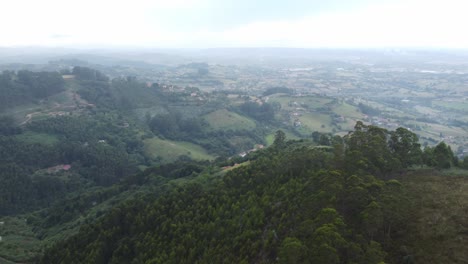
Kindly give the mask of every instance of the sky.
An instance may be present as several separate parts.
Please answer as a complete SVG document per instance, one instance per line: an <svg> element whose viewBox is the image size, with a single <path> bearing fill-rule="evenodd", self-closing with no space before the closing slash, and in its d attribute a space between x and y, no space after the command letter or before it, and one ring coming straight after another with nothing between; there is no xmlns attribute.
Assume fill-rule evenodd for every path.
<svg viewBox="0 0 468 264"><path fill-rule="evenodd" d="M468 49L468 37L466 33L468 1L464 0L314 0L160 0L74 0L3 0L0 12L0 47L19 46L74 47L83 48L123 47L146 48L210 48L233 47L281 47L304 48L457 48Z"/></svg>

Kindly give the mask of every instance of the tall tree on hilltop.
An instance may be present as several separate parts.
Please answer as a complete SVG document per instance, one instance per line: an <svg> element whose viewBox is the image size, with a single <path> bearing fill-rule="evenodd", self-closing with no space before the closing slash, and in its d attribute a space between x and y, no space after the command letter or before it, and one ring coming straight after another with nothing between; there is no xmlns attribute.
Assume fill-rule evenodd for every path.
<svg viewBox="0 0 468 264"><path fill-rule="evenodd" d="M392 151L396 157L400 160L402 167L408 167L414 164L420 164L422 160L422 155L421 146L418 142L418 138L416 134L404 128L400 127L391 133L389 144Z"/></svg>
<svg viewBox="0 0 468 264"><path fill-rule="evenodd" d="M374 126L366 126L360 121L358 121L355 126L355 131L351 132L345 136L346 148L346 160L345 162L347 169L355 172L360 171L366 171L373 174L383 176L400 167L399 160L391 154L387 141L390 133L385 129Z"/></svg>
<svg viewBox="0 0 468 264"><path fill-rule="evenodd" d="M280 148L284 147L285 143L286 137L285 133L281 130L279 130L275 133L275 137L273 145L278 148Z"/></svg>
<svg viewBox="0 0 468 264"><path fill-rule="evenodd" d="M450 168L454 159L454 156L452 151L450 147L445 144L445 142L440 142L439 144L434 147L433 154L435 165L438 168Z"/></svg>

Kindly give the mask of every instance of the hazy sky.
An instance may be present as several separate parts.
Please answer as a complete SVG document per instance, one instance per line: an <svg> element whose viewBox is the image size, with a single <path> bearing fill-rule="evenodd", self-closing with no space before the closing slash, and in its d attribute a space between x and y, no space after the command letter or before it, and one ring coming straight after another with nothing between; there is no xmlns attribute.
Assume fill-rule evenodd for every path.
<svg viewBox="0 0 468 264"><path fill-rule="evenodd" d="M0 46L30 45L53 46L97 47L109 46L120 47L193 48L228 47L299 47L303 48L324 47L334 48L347 47L391 47L468 48L468 36L466 28L468 24L468 1L464 0L323 0L237 0L230 1L214 0L80 0L3 0L0 12Z"/></svg>

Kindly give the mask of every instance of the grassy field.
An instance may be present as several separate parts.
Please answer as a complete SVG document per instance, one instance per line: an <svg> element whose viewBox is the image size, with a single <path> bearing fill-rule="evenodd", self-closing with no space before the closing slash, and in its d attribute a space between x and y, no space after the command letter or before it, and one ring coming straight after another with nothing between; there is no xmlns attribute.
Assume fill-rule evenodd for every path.
<svg viewBox="0 0 468 264"><path fill-rule="evenodd" d="M206 152L206 150L199 146L188 142L180 142L160 139L160 138L155 137L148 139L144 140L146 154L150 156L152 159L156 160L160 158L162 163L166 163L176 161L180 156L185 155L195 160L210 160L215 158Z"/></svg>
<svg viewBox="0 0 468 264"><path fill-rule="evenodd" d="M268 134L265 138L265 140L267 144L267 146L269 146L273 144L274 142L275 135L273 132L272 134Z"/></svg>
<svg viewBox="0 0 468 264"><path fill-rule="evenodd" d="M334 100L330 98L318 97L302 97L297 100L299 104L300 104L304 105L310 109L316 109L324 106L327 104L332 102Z"/></svg>
<svg viewBox="0 0 468 264"><path fill-rule="evenodd" d="M385 114L383 115L389 115L393 117L399 118L408 117L415 118L416 116L408 112L405 112L399 109L391 107L388 106L374 101L364 100L366 101L360 101L364 104L381 111Z"/></svg>
<svg viewBox="0 0 468 264"><path fill-rule="evenodd" d="M17 139L27 143L33 144L35 143L39 144L52 145L58 142L60 140L55 136L50 134L40 133L36 133L31 131L27 131L27 132L20 134L16 136Z"/></svg>
<svg viewBox="0 0 468 264"><path fill-rule="evenodd" d="M231 112L225 109L221 109L210 113L204 116L204 118L214 130L230 130L228 129L236 130L243 129L250 130L255 129L256 125L254 121L248 118L233 112Z"/></svg>
<svg viewBox="0 0 468 264"><path fill-rule="evenodd" d="M467 135L467 131L464 130L464 129L457 127L451 127L443 125L437 124L428 124L428 126L425 130L429 131L438 136L441 132L443 135L460 136L462 137Z"/></svg>
<svg viewBox="0 0 468 264"><path fill-rule="evenodd" d="M409 234L407 235L410 248L415 258L415 263L466 263L468 257L468 171L465 170L463 175L457 172L458 176L447 176L453 175L452 171L440 172L435 171L423 172L417 172L406 177L402 181L409 195L410 200L412 204L412 220L410 226Z"/></svg>
<svg viewBox="0 0 468 264"><path fill-rule="evenodd" d="M296 129L303 135L307 135L315 131L326 133L336 133L340 131L346 134L349 130L353 130L355 124L357 120L362 120L364 116L357 107L345 102L341 102L330 98L317 96L296 97L288 96L275 96L271 98L270 102L276 102L282 104L282 110L290 113L299 113L298 120L301 122L302 126ZM330 112L344 118L335 125L332 124L332 115L328 113ZM292 125L292 119L290 121Z"/></svg>
<svg viewBox="0 0 468 264"><path fill-rule="evenodd" d="M420 113L426 115L435 115L440 113L440 111L434 109L429 107L426 107L417 105L413 107L415 108L414 109Z"/></svg>
<svg viewBox="0 0 468 264"><path fill-rule="evenodd" d="M291 111L297 108L301 108L316 109L322 107L326 104L331 102L334 99L315 96L298 97L290 96L279 95L270 97L268 102L271 103L276 102L281 104L281 109Z"/></svg>
<svg viewBox="0 0 468 264"><path fill-rule="evenodd" d="M325 132L332 132L331 122L331 118L330 116L325 114L311 113L307 113L300 117L299 118L303 126L303 127L311 131Z"/></svg>
<svg viewBox="0 0 468 264"><path fill-rule="evenodd" d="M343 104L336 104L332 109L333 112L341 116L350 118L361 119L364 117L364 113L363 115L356 107L346 103L341 103Z"/></svg>

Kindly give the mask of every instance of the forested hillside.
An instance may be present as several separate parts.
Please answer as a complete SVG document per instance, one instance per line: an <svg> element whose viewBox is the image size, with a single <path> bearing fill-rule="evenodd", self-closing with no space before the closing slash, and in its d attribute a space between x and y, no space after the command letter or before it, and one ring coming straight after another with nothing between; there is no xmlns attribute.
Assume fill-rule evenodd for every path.
<svg viewBox="0 0 468 264"><path fill-rule="evenodd" d="M0 76L1 82L0 111L5 110L0 117L0 196L0 216L23 213L49 206L68 194L84 190L94 186L109 186L145 167L166 163L177 160L210 159L221 156L227 157L251 148L256 144L263 144L266 131L256 127L256 122L224 109L230 105L223 105L223 94L216 100L203 99L203 94L196 90L201 95L193 100L190 90L181 89L178 93L166 90L156 83L149 85L130 77L110 79L99 71L84 67L75 67L65 81L58 72L5 71ZM204 116L218 110L224 110L223 115L237 115L236 119L246 120L253 124L249 127L234 130L216 126L222 116L210 120L212 127Z"/></svg>
<svg viewBox="0 0 468 264"><path fill-rule="evenodd" d="M195 172L201 176L168 189L164 196L149 194L143 198L129 201L116 207L96 223L84 226L77 235L47 250L40 263L288 263L416 263L430 253L428 249L413 243L418 236L410 233L414 206L406 189L395 177L405 171L408 166L422 164L421 151L413 133L403 129L392 132L379 128L358 123L355 131L342 139L337 137L333 138L333 147L317 147L307 141L286 141L283 132L277 131L274 145L265 151L252 154L249 164L230 171L221 177L217 176L207 183L200 180L206 178L206 172ZM162 172L154 171L153 178Z"/></svg>

